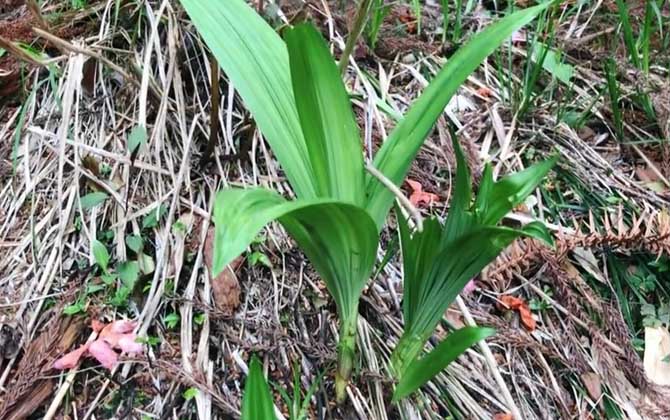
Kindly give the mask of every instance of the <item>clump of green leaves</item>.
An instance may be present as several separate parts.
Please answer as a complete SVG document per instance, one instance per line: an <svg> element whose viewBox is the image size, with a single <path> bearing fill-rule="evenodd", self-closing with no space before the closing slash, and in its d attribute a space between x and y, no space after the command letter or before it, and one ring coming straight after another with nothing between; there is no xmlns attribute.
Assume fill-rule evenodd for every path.
<svg viewBox="0 0 670 420"><path fill-rule="evenodd" d="M490 164L485 167L477 196L473 203L470 173L458 142L454 140L454 148L457 160L457 169L454 192L447 220L443 226L435 217L424 222L422 231L411 234L407 221L400 214L398 218L404 273L403 311L405 326L402 336L392 355L392 369L399 382L394 395L396 400L408 395L433 377L472 345L493 333L489 328L466 327L451 334L428 355L419 358L427 341L431 336L449 306L463 289L468 281L477 274L516 238L523 235L534 237L551 243L551 237L542 223L532 222L519 229L497 226L501 219L533 191L555 163L555 158L534 165L521 172L509 175L495 182Z"/></svg>
<svg viewBox="0 0 670 420"><path fill-rule="evenodd" d="M267 223L278 220L295 240L323 279L336 304L340 321L336 390L338 401L344 398L346 385L353 371L359 298L375 263L379 235L395 197L376 177L366 174L360 137L347 92L327 45L319 32L309 23L284 30L285 42L242 0L207 3L195 0L182 0L183 5L225 72L240 94L285 172L297 199L288 201L276 193L265 189L226 189L218 193L214 209L215 235L212 273L217 275L248 246ZM512 33L529 22L548 5L543 4L507 16L474 37L454 55L399 122L374 158L374 167L397 186L402 183L416 154L451 98L472 71Z"/></svg>

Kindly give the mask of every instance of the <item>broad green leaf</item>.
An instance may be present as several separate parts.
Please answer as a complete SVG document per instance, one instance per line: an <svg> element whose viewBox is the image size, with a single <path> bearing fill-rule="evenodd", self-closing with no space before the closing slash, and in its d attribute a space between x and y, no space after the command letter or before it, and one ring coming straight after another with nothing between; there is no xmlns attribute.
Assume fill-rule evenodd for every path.
<svg viewBox="0 0 670 420"><path fill-rule="evenodd" d="M523 231L524 235L528 237L537 239L546 243L547 245L552 246L554 245L554 241L551 233L543 223L538 221L534 221L523 226L521 230Z"/></svg>
<svg viewBox="0 0 670 420"><path fill-rule="evenodd" d="M185 390L182 395L185 400L188 401L196 397L197 396L199 392L197 388L193 387L192 387Z"/></svg>
<svg viewBox="0 0 670 420"><path fill-rule="evenodd" d="M135 261L127 261L117 266L116 271L123 285L132 291L139 276L139 264Z"/></svg>
<svg viewBox="0 0 670 420"><path fill-rule="evenodd" d="M147 140L147 133L146 128L142 125L138 125L133 128L128 137L127 143L128 151L132 154L136 152Z"/></svg>
<svg viewBox="0 0 670 420"><path fill-rule="evenodd" d="M251 361L245 386L242 407L241 420L272 420L276 418L274 411L274 405L271 393L268 385L264 377L260 363L254 355Z"/></svg>
<svg viewBox="0 0 670 420"><path fill-rule="evenodd" d="M96 263L103 271L103 272L107 272L110 257L105 245L96 239L94 239L91 244L92 252L94 259Z"/></svg>
<svg viewBox="0 0 670 420"><path fill-rule="evenodd" d="M415 283L429 277L429 273L440 250L439 245L442 241L442 227L437 219L431 218L424 221L423 231L412 236L406 219L397 211L398 228L400 236L403 262L404 291L403 296L403 312L406 326L411 325L413 317L420 299L418 294L422 289Z"/></svg>
<svg viewBox="0 0 670 420"><path fill-rule="evenodd" d="M288 48L291 74L298 112L320 198L327 197L363 206L365 198L363 157L359 132L352 110L349 98L337 67L321 34L310 24L301 24L285 31L285 38Z"/></svg>
<svg viewBox="0 0 670 420"><path fill-rule="evenodd" d="M290 77L289 61L286 45L272 28L243 0L221 0L217 1L181 0L182 4L213 54L250 111L257 125L269 143L298 197L305 198L315 198L317 192L314 175L297 113Z"/></svg>
<svg viewBox="0 0 670 420"><path fill-rule="evenodd" d="M474 36L467 44L458 50L414 103L404 118L397 125L375 157L374 164L384 175L397 185L401 183L418 151L451 98L460 86L482 61L517 30L533 20L535 16L547 7L549 2L511 14L505 17ZM376 178L367 175L368 210L379 228L383 224L394 197Z"/></svg>
<svg viewBox="0 0 670 420"><path fill-rule="evenodd" d="M139 254L143 249L143 240L141 236L139 235L130 235L125 238L126 245L133 251L137 254Z"/></svg>
<svg viewBox="0 0 670 420"><path fill-rule="evenodd" d="M490 165L485 170L482 177L482 185L476 199L475 210L479 222L486 225L493 225L497 223L510 211L524 200L540 183L555 164L557 160L556 156L538 163L522 171L504 177L497 182L492 182L492 175Z"/></svg>
<svg viewBox="0 0 670 420"><path fill-rule="evenodd" d="M108 194L101 192L95 192L84 195L80 200L81 206L83 210L87 210L97 206L103 202L108 198Z"/></svg>
<svg viewBox="0 0 670 420"><path fill-rule="evenodd" d="M287 201L274 192L263 189L229 189L218 192L214 209L215 237L212 273L217 275L254 240L262 228L271 221L278 220L296 241L325 282L338 307L342 318L354 317L359 296L371 271L375 259L377 246L377 233L374 223L366 211L353 205L325 199Z"/></svg>
<svg viewBox="0 0 670 420"><path fill-rule="evenodd" d="M531 56L534 62L538 62L544 55L544 60L542 60L542 67L548 72L562 82L569 85L574 72L574 68L572 65L562 62L561 55L560 53L550 48L546 45L540 42L534 43L533 51Z"/></svg>
<svg viewBox="0 0 670 420"><path fill-rule="evenodd" d="M435 376L455 360L469 348L478 342L494 334L495 330L490 328L476 327L464 327L450 334L432 351L426 356L411 363L403 375L393 395L393 401L397 401L407 396L418 389Z"/></svg>

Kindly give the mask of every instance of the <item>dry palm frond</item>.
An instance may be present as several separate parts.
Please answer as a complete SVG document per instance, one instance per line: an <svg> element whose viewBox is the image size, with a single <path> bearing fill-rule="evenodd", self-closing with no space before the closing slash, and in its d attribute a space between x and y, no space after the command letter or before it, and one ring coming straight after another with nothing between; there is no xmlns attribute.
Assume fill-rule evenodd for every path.
<svg viewBox="0 0 670 420"><path fill-rule="evenodd" d="M586 233L562 234L557 238L554 249L549 248L536 240L530 239L524 239L515 243L493 263L487 268L486 277L493 281L505 282L515 274L521 274L548 257L562 262L574 249L581 248L595 250L608 249L623 253L638 252L645 252L657 256L670 255L670 215L663 211L652 213L644 213L640 216L636 216L629 225L625 225L623 219L621 210L615 216L609 215L604 216L602 220L603 232L599 231L594 222L592 213Z"/></svg>

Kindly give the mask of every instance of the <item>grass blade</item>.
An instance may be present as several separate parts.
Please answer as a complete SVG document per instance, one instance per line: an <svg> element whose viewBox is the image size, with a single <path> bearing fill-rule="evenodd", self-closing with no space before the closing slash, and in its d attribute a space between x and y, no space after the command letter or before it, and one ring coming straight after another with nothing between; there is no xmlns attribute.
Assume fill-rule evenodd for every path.
<svg viewBox="0 0 670 420"><path fill-rule="evenodd" d="M453 95L472 72L478 67L480 63L514 32L534 19L534 17L547 7L547 2L512 14L491 25L485 30L475 36L453 56L414 103L404 118L398 124L375 157L374 164L385 176L398 185L402 182L416 154L438 118ZM393 195L380 183L374 178L368 175L366 187L369 199L367 209L373 217L378 227L382 226L393 201Z"/></svg>
<svg viewBox="0 0 670 420"><path fill-rule="evenodd" d="M262 370L259 360L254 356L251 361L245 387L242 405L242 411L241 420L271 420L276 419L274 411L274 405L268 384L265 379Z"/></svg>

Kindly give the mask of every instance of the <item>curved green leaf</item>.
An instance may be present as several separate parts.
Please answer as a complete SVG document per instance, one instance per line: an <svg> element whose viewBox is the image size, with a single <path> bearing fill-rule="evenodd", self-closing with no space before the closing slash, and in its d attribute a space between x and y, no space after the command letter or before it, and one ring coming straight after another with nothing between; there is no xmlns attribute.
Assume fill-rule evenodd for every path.
<svg viewBox="0 0 670 420"><path fill-rule="evenodd" d="M288 53L285 44L272 28L250 7L242 0L222 0L216 1L180 0L196 27L252 114L256 123L269 143L297 195L303 198L312 198L316 196L315 180L298 117L290 77Z"/></svg>
<svg viewBox="0 0 670 420"><path fill-rule="evenodd" d="M301 24L285 31L284 37L288 47L292 81L298 112L320 197L328 197L363 206L365 197L363 158L359 132L352 110L350 100L336 65L322 36L311 24Z"/></svg>
<svg viewBox="0 0 670 420"><path fill-rule="evenodd" d="M405 293L415 297L405 303L405 335L428 338L446 310L470 280L492 261L514 240L523 235L535 236L537 231L532 228L529 232L509 228L488 226L476 226L443 247L433 244L440 249L433 257L430 253L421 254L414 252L417 257L413 259L407 259L403 257ZM429 248L425 237L434 237L433 229L440 229L439 224L424 223L424 231L415 233L411 244L419 243ZM403 246L403 255L407 252Z"/></svg>
<svg viewBox="0 0 670 420"><path fill-rule="evenodd" d="M265 380L259 360L254 356L251 361L245 387L242 405L241 420L272 420L276 419L273 400L268 384Z"/></svg>
<svg viewBox="0 0 670 420"><path fill-rule="evenodd" d="M418 389L424 384L430 380L473 345L482 340L494 334L495 330L491 328L477 327L464 327L450 334L432 351L426 356L411 363L403 375L393 395L393 401L397 401L405 397Z"/></svg>
<svg viewBox="0 0 670 420"><path fill-rule="evenodd" d="M356 313L358 298L368 278L375 260L377 247L377 234L375 224L365 210L353 205L332 200L320 199L287 201L274 192L263 189L228 189L217 193L214 211L215 235L212 274L217 275L236 257L243 252L265 225L274 220L278 220L296 241L325 282L337 305L343 319L349 318Z"/></svg>
<svg viewBox="0 0 670 420"><path fill-rule="evenodd" d="M488 164L483 173L481 187L475 203L475 211L481 224L492 225L497 223L510 211L525 200L527 196L531 194L557 162L557 155L544 161L535 164L522 171L505 176L497 182L493 182L491 168Z"/></svg>
<svg viewBox="0 0 670 420"><path fill-rule="evenodd" d="M414 103L404 118L400 121L374 158L374 166L398 186L405 177L410 165L424 141L451 98L460 86L488 55L517 30L533 20L550 3L546 3L511 14L505 17L474 36L467 44L458 50ZM366 188L369 201L367 207L378 227L382 226L393 201L393 195L374 177L368 175Z"/></svg>
<svg viewBox="0 0 670 420"><path fill-rule="evenodd" d="M82 210L87 210L97 206L103 202L109 197L107 193L103 192L92 192L81 197L80 203L81 203Z"/></svg>

